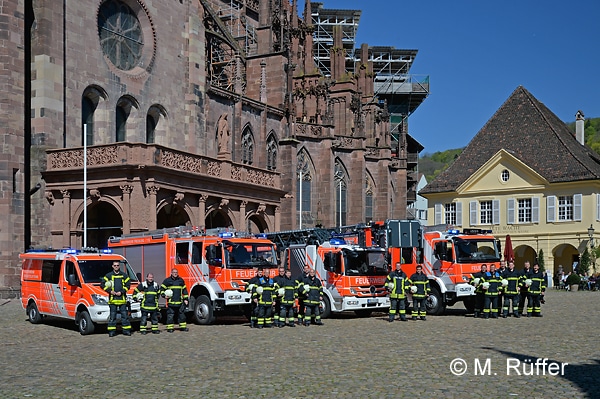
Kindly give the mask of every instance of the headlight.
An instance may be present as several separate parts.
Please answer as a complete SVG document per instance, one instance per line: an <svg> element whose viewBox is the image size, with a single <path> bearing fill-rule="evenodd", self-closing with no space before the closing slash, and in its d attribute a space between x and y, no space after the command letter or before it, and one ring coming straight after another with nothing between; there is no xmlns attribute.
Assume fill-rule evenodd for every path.
<svg viewBox="0 0 600 399"><path fill-rule="evenodd" d="M108 297L97 294L92 294L92 298L95 304L98 305L108 305Z"/></svg>
<svg viewBox="0 0 600 399"><path fill-rule="evenodd" d="M352 295L356 295L357 293L355 289L354 288L350 288L350 292Z"/></svg>
<svg viewBox="0 0 600 399"><path fill-rule="evenodd" d="M239 284L237 282L233 282L231 283L232 287L232 288L237 289L239 289Z"/></svg>

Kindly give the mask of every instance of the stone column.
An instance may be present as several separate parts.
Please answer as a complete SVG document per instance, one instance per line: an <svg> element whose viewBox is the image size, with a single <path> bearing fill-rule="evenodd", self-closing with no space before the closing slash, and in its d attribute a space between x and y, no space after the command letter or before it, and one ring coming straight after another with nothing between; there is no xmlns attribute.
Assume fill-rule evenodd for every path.
<svg viewBox="0 0 600 399"><path fill-rule="evenodd" d="M240 202L239 219L239 225L237 228L238 231L246 231L247 227L245 218L246 212L246 207L248 203L248 202L244 200Z"/></svg>
<svg viewBox="0 0 600 399"><path fill-rule="evenodd" d="M63 213L62 222L63 230L62 247L71 247L70 235L71 227L71 222L70 224L71 216L71 194L69 190L61 190L63 206Z"/></svg>
<svg viewBox="0 0 600 399"><path fill-rule="evenodd" d="M274 217L274 231L280 231L280 227L281 221L280 223L281 217L281 211L280 206L275 206Z"/></svg>
<svg viewBox="0 0 600 399"><path fill-rule="evenodd" d="M200 194L199 199L199 206L198 217L197 226L202 230L204 230L206 226L205 224L206 214L206 202L209 197L208 195L204 194Z"/></svg>
<svg viewBox="0 0 600 399"><path fill-rule="evenodd" d="M122 200L123 216L122 223L123 223L122 230L123 234L129 234L131 229L131 224L130 201L130 196L134 186L126 184L124 185L120 185L120 189L122 190Z"/></svg>
<svg viewBox="0 0 600 399"><path fill-rule="evenodd" d="M150 185L145 189L147 190L149 205L149 211L148 230L153 230L157 229L157 219L156 204L157 206L156 196L160 188L159 186L154 185Z"/></svg>

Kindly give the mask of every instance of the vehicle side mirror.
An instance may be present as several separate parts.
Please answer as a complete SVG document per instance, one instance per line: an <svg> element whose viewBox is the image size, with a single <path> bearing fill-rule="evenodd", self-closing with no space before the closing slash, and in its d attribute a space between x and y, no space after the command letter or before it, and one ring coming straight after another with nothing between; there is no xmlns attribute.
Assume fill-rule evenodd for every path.
<svg viewBox="0 0 600 399"><path fill-rule="evenodd" d="M142 273L138 272L137 271L136 276L138 280L138 281L142 281Z"/></svg>
<svg viewBox="0 0 600 399"><path fill-rule="evenodd" d="M68 284L72 286L79 286L77 278L75 274L69 274L67 278Z"/></svg>

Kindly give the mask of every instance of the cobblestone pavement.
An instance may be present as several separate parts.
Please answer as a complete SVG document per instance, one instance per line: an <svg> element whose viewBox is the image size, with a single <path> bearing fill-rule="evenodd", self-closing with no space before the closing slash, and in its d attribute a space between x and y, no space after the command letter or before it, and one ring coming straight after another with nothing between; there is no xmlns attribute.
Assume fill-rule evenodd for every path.
<svg viewBox="0 0 600 399"><path fill-rule="evenodd" d="M443 316L429 316L426 321L386 322L387 315L380 313L367 318L357 318L352 314L337 315L324 321L324 326L255 330L242 318L222 318L213 326L190 325L190 331L167 334L161 324L162 334L141 336L137 331L132 337L118 336L110 339L105 332L87 336L80 336L73 323L47 319L40 325L30 325L18 300L0 301L0 337L3 349L0 359L0 398L103 398L112 397L177 398L409 398L596 398L600 397L600 353L596 339L600 328L600 292L568 292L551 290L546 295L547 303L542 307L543 318L474 319L466 316L460 304ZM451 372L451 362L457 358L463 359L468 369L459 377ZM565 362L563 375L550 375L559 371ZM460 371L460 361L454 361L455 371Z"/></svg>

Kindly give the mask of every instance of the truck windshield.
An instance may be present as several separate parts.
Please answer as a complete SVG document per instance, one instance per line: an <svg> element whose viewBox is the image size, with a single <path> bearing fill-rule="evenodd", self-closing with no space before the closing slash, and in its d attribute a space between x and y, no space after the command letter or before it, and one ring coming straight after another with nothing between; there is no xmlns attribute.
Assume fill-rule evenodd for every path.
<svg viewBox="0 0 600 399"><path fill-rule="evenodd" d="M500 261L500 254L495 239L468 239L456 238L454 241L456 250L457 260L460 263L471 263L492 262L496 262Z"/></svg>
<svg viewBox="0 0 600 399"><path fill-rule="evenodd" d="M385 253L382 251L359 251L345 250L344 254L345 274L351 276L366 276L387 275L388 271L388 266L385 257Z"/></svg>
<svg viewBox="0 0 600 399"><path fill-rule="evenodd" d="M78 259L78 263L82 276L84 282L89 283L100 283L105 275L112 271L112 264L114 260L110 259L92 260ZM126 273L132 282L137 282L138 278L128 263L121 261L121 271Z"/></svg>
<svg viewBox="0 0 600 399"><path fill-rule="evenodd" d="M259 243L242 243L224 242L224 249L226 261L226 267L234 269L252 268L259 266L270 268L277 266L277 259L273 244Z"/></svg>

